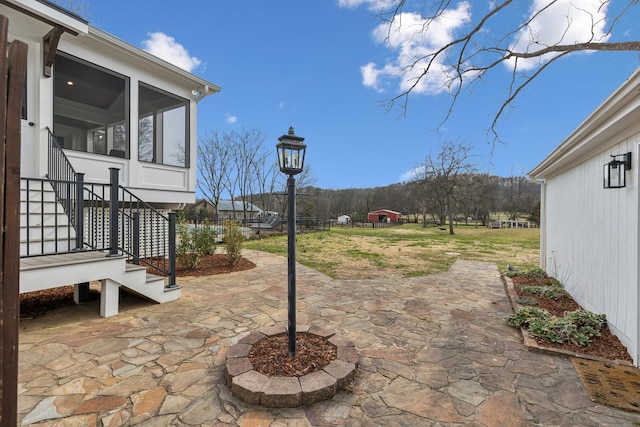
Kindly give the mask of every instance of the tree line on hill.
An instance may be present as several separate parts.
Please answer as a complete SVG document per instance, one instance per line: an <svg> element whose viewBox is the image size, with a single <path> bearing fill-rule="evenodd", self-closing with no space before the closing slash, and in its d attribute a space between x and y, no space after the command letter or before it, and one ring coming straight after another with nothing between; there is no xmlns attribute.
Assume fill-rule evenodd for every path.
<svg viewBox="0 0 640 427"><path fill-rule="evenodd" d="M378 209L388 209L401 212L412 222L435 223L441 225L447 224L444 202L438 200L438 193L426 183L412 181L370 188L324 189L312 186L299 188L297 201L298 215L307 217L314 216L329 218L336 218L341 215L349 215L353 221L366 221L368 213ZM467 174L459 176L460 184L455 194L453 217L464 220L471 218L486 226L492 213L502 212L506 215L505 219L513 219L525 217L534 222L539 222L540 186L523 176L500 177L487 174ZM271 194L271 207L281 215L286 215L286 196L279 194ZM186 208L185 214L188 219L203 219L207 213L196 212L193 205ZM250 198L261 209L260 201L265 199L266 195L256 195Z"/></svg>
<svg viewBox="0 0 640 427"><path fill-rule="evenodd" d="M449 233L454 234L453 224L459 218L472 218L486 226L492 212L506 212L509 220L527 216L534 222L538 222L540 193L539 186L523 176L500 177L478 172L471 145L452 142L441 143L438 153L428 155L413 170L410 178L405 182L379 187L359 189L351 188L335 190L317 188L309 164L305 165L303 172L296 176L298 197L296 205L297 216L335 218L341 215L349 215L353 221L366 221L367 213L380 209L389 209L403 213L409 221L449 225ZM209 133L198 143L198 188L204 199L217 207L221 200L234 200L244 207L245 211L232 217L250 218L249 206L254 205L265 211L276 212L283 217L287 211L286 182L272 158L272 151L265 146L266 135L257 129ZM206 217L206 213L189 206L185 211L186 218L196 220Z"/></svg>
<svg viewBox="0 0 640 427"><path fill-rule="evenodd" d="M365 221L368 213L380 209L388 209L400 212L412 222L430 222L442 225L447 223L448 214L444 201L430 184L413 182L399 183L386 186L362 189L348 189L332 190L308 187L301 190L305 195L300 197L298 203L303 209L303 215L309 214L333 218L345 214L350 216L353 221ZM461 184L452 198L452 216L454 220L472 218L486 226L492 213L504 212L509 220L524 216L537 223L539 218L540 187L523 176L500 177L487 174L466 174L459 177Z"/></svg>

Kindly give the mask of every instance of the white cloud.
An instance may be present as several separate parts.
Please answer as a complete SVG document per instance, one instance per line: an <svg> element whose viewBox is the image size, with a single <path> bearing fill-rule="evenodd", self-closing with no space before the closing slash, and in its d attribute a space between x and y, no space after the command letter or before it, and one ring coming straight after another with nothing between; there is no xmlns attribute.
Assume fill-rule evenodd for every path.
<svg viewBox="0 0 640 427"><path fill-rule="evenodd" d="M283 109L284 107L284 103L282 100L279 104L279 109Z"/></svg>
<svg viewBox="0 0 640 427"><path fill-rule="evenodd" d="M382 70L378 70L375 63L371 62L362 67L361 65L360 69L362 77L362 83L365 87L369 87L381 92L379 85L379 76L382 72Z"/></svg>
<svg viewBox="0 0 640 427"><path fill-rule="evenodd" d="M410 182L418 179L422 176L424 175L424 166L417 166L411 169L412 170L407 171L400 176L400 182Z"/></svg>
<svg viewBox="0 0 640 427"><path fill-rule="evenodd" d="M450 8L434 20L429 22L420 14L405 12L395 17L394 22L381 24L373 30L374 40L380 44L384 44L396 53L396 57L391 61L379 67L373 63L360 67L364 85L379 90L387 80L400 79L400 89L404 91L413 86L426 67L428 59L420 59L434 52L453 40L456 30L469 23L471 18L469 2L463 1L458 4L456 8ZM450 67L444 62L432 62L430 72L421 78L416 87L412 89L414 93L438 93L448 90L446 83L449 78ZM428 23L428 31L424 30Z"/></svg>
<svg viewBox="0 0 640 427"><path fill-rule="evenodd" d="M148 33L149 38L142 42L144 50L189 72L193 70L201 64L201 60L195 57L189 55L188 51L180 44L176 42L174 38L167 35L161 32L155 32L153 33Z"/></svg>
<svg viewBox="0 0 640 427"><path fill-rule="evenodd" d="M226 122L229 124L234 124L237 122L238 118L237 116L229 114L226 114L225 117Z"/></svg>
<svg viewBox="0 0 640 427"><path fill-rule="evenodd" d="M378 44L384 45L395 54L392 58L383 63L370 62L360 67L363 85L381 92L391 82L399 81L399 89L404 92L411 89L413 93L437 94L453 89L448 86L456 74L446 61L446 55L441 55L432 63L428 74L422 75L427 66L428 56L454 40L459 34L460 29L471 23L471 0L462 0L454 6L450 6L436 20L428 21L420 13L404 12L396 16L393 21L380 24L373 31L372 36ZM606 17L609 0L531 0L530 8L524 18L531 21L529 26L519 32L510 47L516 51L524 52L559 43L568 44L592 41L605 42L610 38L606 31ZM353 8L364 5L371 9L384 9L393 4L395 0L338 0L338 6ZM551 55L543 58L518 61L518 67L522 70L528 70L549 60ZM511 61L508 66L513 67L515 61Z"/></svg>
<svg viewBox="0 0 640 427"><path fill-rule="evenodd" d="M605 42L610 38L606 31L606 16L609 0L557 0L550 5L549 0L534 0L529 11L528 19L535 17L527 28L521 30L511 47L514 51L521 52L534 51L550 45L582 43L591 41L600 42ZM554 54L550 54L543 58L524 60L518 60L518 68L524 70L530 69L549 60ZM515 61L511 61L508 65L512 68Z"/></svg>
<svg viewBox="0 0 640 427"><path fill-rule="evenodd" d="M388 10L397 4L397 0L338 0L338 6L342 8L356 8L364 4L369 10L378 11Z"/></svg>

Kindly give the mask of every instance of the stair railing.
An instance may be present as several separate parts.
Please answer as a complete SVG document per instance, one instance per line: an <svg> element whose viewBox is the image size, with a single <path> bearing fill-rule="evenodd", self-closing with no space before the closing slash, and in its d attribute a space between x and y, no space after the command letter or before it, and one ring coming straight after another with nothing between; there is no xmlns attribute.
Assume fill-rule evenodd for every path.
<svg viewBox="0 0 640 427"><path fill-rule="evenodd" d="M84 173L76 172L51 131L47 128L49 138L48 167L47 179L53 188L58 201L62 206L69 219L69 223L75 230L75 250L87 249L104 251L108 250L108 256L117 256L122 253L135 264L143 264L168 277L168 288L176 286L176 214L171 212L164 214L123 187L119 185L119 168L110 168L110 184L84 182ZM60 253L56 245L55 253Z"/></svg>
<svg viewBox="0 0 640 427"><path fill-rule="evenodd" d="M166 215L138 197L130 191L119 184L119 168L110 168L110 186L111 190L110 205L110 238L112 251L115 246L113 242L117 242L117 250L126 255L135 264L142 264L156 270L161 274L168 276L168 288L176 287L176 261L175 244L176 216L175 212L170 212Z"/></svg>
<svg viewBox="0 0 640 427"><path fill-rule="evenodd" d="M61 147L58 143L51 129L47 127L48 139L47 177L53 187L55 195L68 217L71 225L77 232L82 229L82 215L77 214L82 212L82 203L77 202L82 200L80 190L73 184L84 180L84 174L78 174L75 170ZM80 250L83 248L82 241L82 235L76 241L76 250Z"/></svg>

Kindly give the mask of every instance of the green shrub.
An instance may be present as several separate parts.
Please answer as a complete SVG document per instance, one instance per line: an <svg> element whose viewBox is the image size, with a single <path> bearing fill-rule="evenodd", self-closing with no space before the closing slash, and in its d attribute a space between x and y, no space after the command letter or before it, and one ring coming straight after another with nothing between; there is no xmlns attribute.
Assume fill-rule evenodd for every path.
<svg viewBox="0 0 640 427"><path fill-rule="evenodd" d="M238 225L237 221L225 221L223 226L224 228L224 242L230 265L235 265L242 259L242 247L244 240L244 236Z"/></svg>
<svg viewBox="0 0 640 427"><path fill-rule="evenodd" d="M199 261L198 253L196 251L196 247L193 236L182 215L180 215L177 222L176 229L176 253L177 263L184 268L188 270L196 269Z"/></svg>
<svg viewBox="0 0 640 427"><path fill-rule="evenodd" d="M514 313L510 315L505 318L506 321L513 326L518 327L523 327L527 328L532 321L538 319L549 320L552 316L547 310L529 306L525 306L520 308Z"/></svg>
<svg viewBox="0 0 640 427"><path fill-rule="evenodd" d="M176 228L177 239L176 246L176 253L177 263L185 269L190 270L197 268L201 257L207 255L215 253L217 232L207 219L201 227L194 227L190 228L182 215L179 216Z"/></svg>
<svg viewBox="0 0 640 427"><path fill-rule="evenodd" d="M204 256L214 254L216 247L216 241L218 233L216 229L212 225L209 219L206 219L200 227L196 227L191 230L192 235L191 237L194 243L195 250L199 256Z"/></svg>
<svg viewBox="0 0 640 427"><path fill-rule="evenodd" d="M546 341L557 343L564 343L571 342L580 346L587 346L592 338L601 336L601 330L606 324L606 316L603 314L600 315L580 309L572 312L568 312L562 317L553 316L548 311L534 307L526 306L519 309L511 315L504 319L513 326L526 328L530 334Z"/></svg>
<svg viewBox="0 0 640 427"><path fill-rule="evenodd" d="M518 288L522 294L529 295L538 295L555 300L565 298L570 296L568 292L563 288L561 284L559 286L554 283L550 283L550 284L546 286L538 285L522 285ZM558 284L560 283L556 281Z"/></svg>
<svg viewBox="0 0 640 427"><path fill-rule="evenodd" d="M526 270L522 270L509 266L509 269L503 271L503 274L508 277L526 276L531 277L535 277L544 278L548 277L547 273L543 269L539 268L533 268Z"/></svg>

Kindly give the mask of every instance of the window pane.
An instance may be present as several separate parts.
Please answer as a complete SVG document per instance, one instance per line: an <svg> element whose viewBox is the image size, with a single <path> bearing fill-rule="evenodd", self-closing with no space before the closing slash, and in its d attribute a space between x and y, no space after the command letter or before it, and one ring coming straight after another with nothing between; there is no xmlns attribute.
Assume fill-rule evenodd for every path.
<svg viewBox="0 0 640 427"><path fill-rule="evenodd" d="M139 87L139 160L183 167L188 166L188 105L188 100L176 96L141 83Z"/></svg>
<svg viewBox="0 0 640 427"><path fill-rule="evenodd" d="M128 78L98 66L64 54L57 54L54 64L54 134L64 141L64 148L100 154L111 154L114 150L123 153L128 153L129 144L127 114L129 102L128 93Z"/></svg>
<svg viewBox="0 0 640 427"><path fill-rule="evenodd" d="M163 139L164 143L163 154L163 164L185 167L185 146L186 148L185 133L186 126L185 119L185 106L180 107L163 113Z"/></svg>
<svg viewBox="0 0 640 427"><path fill-rule="evenodd" d="M138 141L138 157L140 161L150 162L154 162L153 137L154 133L153 120L153 116L148 116L139 118L138 127L139 136Z"/></svg>

